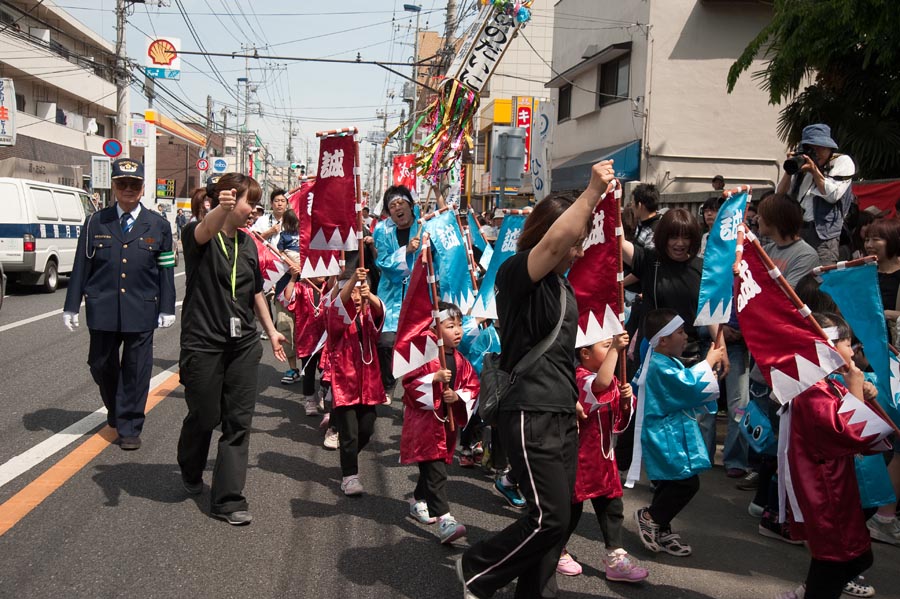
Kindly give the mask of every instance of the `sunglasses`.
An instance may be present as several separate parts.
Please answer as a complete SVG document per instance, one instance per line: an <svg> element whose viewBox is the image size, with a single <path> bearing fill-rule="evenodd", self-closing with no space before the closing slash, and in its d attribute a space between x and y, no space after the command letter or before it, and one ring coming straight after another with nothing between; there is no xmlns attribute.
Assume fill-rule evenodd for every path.
<svg viewBox="0 0 900 599"><path fill-rule="evenodd" d="M120 180L115 181L116 188L121 190L128 189L135 191L139 191L143 186L143 181L138 179Z"/></svg>

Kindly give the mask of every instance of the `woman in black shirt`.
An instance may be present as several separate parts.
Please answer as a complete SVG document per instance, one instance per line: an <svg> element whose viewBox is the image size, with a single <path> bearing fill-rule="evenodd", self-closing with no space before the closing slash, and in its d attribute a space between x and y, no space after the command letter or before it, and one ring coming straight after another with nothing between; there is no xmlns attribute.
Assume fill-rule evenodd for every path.
<svg viewBox="0 0 900 599"><path fill-rule="evenodd" d="M594 165L589 188L573 203L571 196L551 196L540 202L529 216L518 241L518 253L506 261L498 271L496 286L502 351L499 366L509 372L526 353L553 331L561 313L560 290L565 290L566 304L563 324L555 341L527 372L521 374L500 406L497 421L502 443L507 452L512 473L527 503L527 514L490 539L479 542L467 551L456 565L467 597L487 597L517 578L516 599L556 597L556 567L570 518L578 446L576 422L575 347L578 313L573 290L564 276L574 261L584 253L582 247L593 211L614 175L611 159Z"/></svg>
<svg viewBox="0 0 900 599"><path fill-rule="evenodd" d="M275 330L266 305L255 242L240 229L260 199L261 189L254 179L238 173L228 173L220 179L210 200L212 208L201 221L188 224L183 231L187 284L182 317L180 371L188 412L184 420L178 444L178 459L185 491L197 495L203 490L202 475L205 468L213 429L220 424L222 429L211 488L211 514L233 525L250 524L251 518L243 489L246 478L250 427L257 394L257 369L262 353L256 323L257 318L269 336L272 349L277 359L284 362L283 336Z"/></svg>

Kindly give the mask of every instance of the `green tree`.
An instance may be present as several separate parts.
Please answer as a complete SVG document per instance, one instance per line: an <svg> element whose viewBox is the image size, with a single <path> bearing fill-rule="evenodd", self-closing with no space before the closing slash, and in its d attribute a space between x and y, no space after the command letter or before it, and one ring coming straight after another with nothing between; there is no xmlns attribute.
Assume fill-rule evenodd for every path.
<svg viewBox="0 0 900 599"><path fill-rule="evenodd" d="M775 0L772 20L747 47L730 69L728 76L728 91L732 92L739 77L750 68L757 57L765 59L765 68L751 74L768 93L770 104L785 104L779 119L778 135L789 145L798 145L804 125L820 122L829 124L841 150L854 157L860 177L872 179L900 176L900 12L898 0Z"/></svg>

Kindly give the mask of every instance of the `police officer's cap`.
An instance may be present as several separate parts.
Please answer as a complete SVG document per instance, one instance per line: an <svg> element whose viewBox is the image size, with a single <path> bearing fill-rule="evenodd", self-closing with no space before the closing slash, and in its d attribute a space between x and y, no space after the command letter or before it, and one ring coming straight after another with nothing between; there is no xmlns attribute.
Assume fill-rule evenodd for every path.
<svg viewBox="0 0 900 599"><path fill-rule="evenodd" d="M144 180L144 168L141 163L129 158L122 158L113 162L111 166L111 177L113 180L123 178L130 178Z"/></svg>

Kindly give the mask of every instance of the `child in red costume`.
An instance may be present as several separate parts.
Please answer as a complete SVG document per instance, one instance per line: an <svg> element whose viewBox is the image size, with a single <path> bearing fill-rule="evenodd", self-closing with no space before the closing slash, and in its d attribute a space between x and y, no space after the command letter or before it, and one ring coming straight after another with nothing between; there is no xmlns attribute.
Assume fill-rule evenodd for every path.
<svg viewBox="0 0 900 599"><path fill-rule="evenodd" d="M400 463L418 463L419 479L410 504L410 515L419 522L430 524L440 519L440 543L448 544L466 535L466 528L450 514L445 488L447 479L446 465L452 463L458 432L466 426L469 413L479 392L479 381L473 367L456 349L462 338L462 315L459 307L442 301L439 305L439 325L437 333L442 341L446 367L442 370L437 359L407 374L403 379L405 408L400 450ZM452 409L456 430L451 430L448 416Z"/></svg>
<svg viewBox="0 0 900 599"><path fill-rule="evenodd" d="M377 405L385 403L385 392L382 384L377 353L377 343L384 316L383 303L369 289L366 269L359 268L354 271L346 271L326 312L326 321L328 338L326 344L330 358L333 405L331 425L337 424L342 475L341 489L347 496L358 496L364 492L358 474L358 454L365 447L374 431Z"/></svg>
<svg viewBox="0 0 900 599"><path fill-rule="evenodd" d="M629 339L627 332L578 349L580 364L576 369L576 383L579 393L577 409L579 420L579 450L571 518L566 541L576 529L582 513L584 501L590 500L595 510L605 542L606 556L602 559L607 580L637 582L647 578L648 570L634 563L622 546L622 530L624 518L623 491L615 459L613 436L627 428L633 414L634 400L631 386L627 383L620 385L614 373L621 352L628 347ZM581 567L564 548L556 571L567 576L581 574Z"/></svg>
<svg viewBox="0 0 900 599"><path fill-rule="evenodd" d="M280 299L287 310L293 314L295 322L294 331L294 350L302 365L302 389L305 401L305 412L307 416L316 416L320 408L320 402L315 395L315 377L319 362L319 354L315 351L325 330L324 290L325 277L318 277L306 280L299 280L301 272L299 265L290 268L290 279Z"/></svg>
<svg viewBox="0 0 900 599"><path fill-rule="evenodd" d="M823 379L793 399L783 413L780 423L782 442L779 448L779 490L782 519L786 510L790 511L792 537L806 540L811 556L811 561L805 584L795 590L779 595L779 599L838 599L847 583L873 564L871 541L864 519L854 465L854 454L883 449L891 429L864 401L864 375L854 363L850 329L842 319L834 315L816 316L828 331L834 327L831 337L837 350L847 363L842 372L847 387L829 379Z"/></svg>

